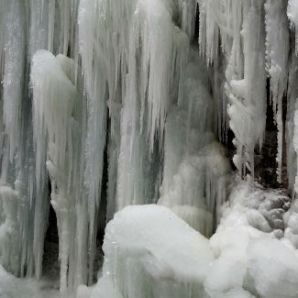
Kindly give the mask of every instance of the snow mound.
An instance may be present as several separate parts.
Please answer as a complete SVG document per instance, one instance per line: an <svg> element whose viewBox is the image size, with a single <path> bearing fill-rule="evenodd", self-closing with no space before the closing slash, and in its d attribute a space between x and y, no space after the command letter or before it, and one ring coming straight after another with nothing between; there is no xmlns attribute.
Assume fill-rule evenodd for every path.
<svg viewBox="0 0 298 298"><path fill-rule="evenodd" d="M298 278L298 255L296 250L291 246L286 245L281 241L274 239L261 239L249 245L248 252L248 261L249 274L253 280L254 286L258 293L263 298L283 298L298 297L298 288L297 284Z"/></svg>
<svg viewBox="0 0 298 298"><path fill-rule="evenodd" d="M201 297L204 293L203 282L208 271L210 262L214 260L213 254L207 239L198 233L168 209L161 206L150 205L146 206L140 206L128 207L116 214L115 218L107 226L104 245L105 259L103 270L103 278L98 282L98 286L94 290L94 297L106 297L106 293L113 291L121 293L121 297L137 298L142 297ZM118 297L116 293L113 297Z"/></svg>
<svg viewBox="0 0 298 298"><path fill-rule="evenodd" d="M50 281L42 280L44 281L38 281L31 279L19 279L12 275L6 272L4 268L0 264L0 297L3 298L59 298L59 290L53 287L53 284L50 283Z"/></svg>
<svg viewBox="0 0 298 298"><path fill-rule="evenodd" d="M215 298L250 298L256 297L273 298L287 298L298 297L298 253L290 241L282 237L283 233L279 225L283 217L285 206L280 205L284 201L282 193L275 191L266 191L247 182L241 182L236 185L231 193L230 200L225 206L220 224L215 234L208 240L174 213L180 213L158 205L134 206L128 207L117 213L112 221L107 225L104 246L105 258L102 275L95 287L89 288L81 286L78 292L78 298L96 298L100 297L119 298L127 297L132 298L202 297ZM198 212L197 216L204 216Z"/></svg>

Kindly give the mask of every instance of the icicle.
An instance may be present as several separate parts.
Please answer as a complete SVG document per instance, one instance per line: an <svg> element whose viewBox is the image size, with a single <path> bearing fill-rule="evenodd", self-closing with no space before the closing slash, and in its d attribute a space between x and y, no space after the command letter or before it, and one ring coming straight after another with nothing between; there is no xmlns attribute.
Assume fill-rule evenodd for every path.
<svg viewBox="0 0 298 298"><path fill-rule="evenodd" d="M95 256L97 227L96 221L101 199L102 178L104 158L104 152L106 144L107 106L107 97L108 93L107 89L106 66L105 53L102 45L101 34L96 31L97 25L99 29L101 20L97 18L97 13L101 13L99 3L95 1L86 0L80 2L79 13L79 41L80 51L82 58L82 65L88 101L88 111L86 145L86 150L85 186L87 191L89 222L89 268L88 279L91 284L93 277L93 265Z"/></svg>
<svg viewBox="0 0 298 298"><path fill-rule="evenodd" d="M189 0L191 1L185 0L178 0L178 9L180 13L180 23L181 29L185 32L186 32L190 39L192 39L194 35L196 18L196 10L197 0Z"/></svg>
<svg viewBox="0 0 298 298"><path fill-rule="evenodd" d="M256 145L262 146L265 131L266 115L266 91L265 69L264 30L262 22L262 3L254 1L249 9L248 13L245 18L243 28L243 39L244 47L243 51L244 59L244 80L232 80L227 89L231 102L228 112L230 117L230 125L236 137L237 154L234 159L235 164L240 172L244 173L242 172L247 166L254 178L254 149Z"/></svg>
<svg viewBox="0 0 298 298"><path fill-rule="evenodd" d="M287 13L288 17L291 22L292 26L294 27L295 33L295 47L296 55L298 55L298 17L298 1L296 0L289 0L288 3Z"/></svg>
<svg viewBox="0 0 298 298"><path fill-rule="evenodd" d="M289 190L293 197L295 197L295 189L294 191L295 178L297 174L297 167L296 162L297 158L293 141L294 141L295 124L294 123L295 113L297 108L296 103L298 96L298 90L296 82L298 78L297 68L298 58L293 51L289 60L289 81L287 93L287 110L286 127L287 135L286 133L287 151L287 173L289 186Z"/></svg>
<svg viewBox="0 0 298 298"><path fill-rule="evenodd" d="M24 262L28 262L27 267L29 273L32 267L32 263L29 257L25 256L25 251L31 246L21 242L28 234L28 226L26 222L27 217L30 212L30 196L25 196L29 193L23 192L20 188L20 183L19 179L24 169L23 168L26 163L23 159L24 155L25 147L23 143L23 131L22 115L24 108L24 98L25 82L24 78L25 68L25 36L26 12L24 2L17 0L0 2L0 26L3 30L0 34L0 67L1 93L0 91L1 105L0 127L1 133L0 143L1 149L1 200L3 204L0 207L0 212L5 213L4 223L0 222L0 228L2 223L3 240L4 249L0 254L7 269L17 275L24 275ZM27 175L30 176L30 170Z"/></svg>
<svg viewBox="0 0 298 298"><path fill-rule="evenodd" d="M281 182L282 176L283 151L284 133L284 120L282 116L283 112L283 97L287 88L287 69L289 46L289 40L288 23L286 13L286 2L274 0L267 0L265 4L266 41L266 66L268 74L270 78L270 89L272 100L272 104L278 131L278 154L277 158L278 166L277 173L279 182Z"/></svg>
<svg viewBox="0 0 298 298"><path fill-rule="evenodd" d="M75 178L75 162L79 161L80 151L77 152L77 144L80 140L79 136L74 134L76 127L76 115L74 111L74 106L78 102L79 96L73 84L67 75L70 61L62 56L54 57L51 53L44 51L38 51L33 58L33 62L31 76L33 87L33 119L34 135L37 146L37 150L47 150L47 159L46 166L50 176L52 185L51 202L57 216L59 236L59 256L61 269L60 274L60 289L64 294L68 286L68 282L72 280L71 274L75 274L72 261L75 250L72 246L76 231L76 226L72 224L76 221L75 212L75 195L79 182ZM38 146L46 139L48 140L46 146ZM37 152L44 157L44 152Z"/></svg>
<svg viewBox="0 0 298 298"><path fill-rule="evenodd" d="M25 23L22 4L17 0L9 2L7 9L8 11L6 22L5 38L6 42L4 48L4 62L3 66L4 70L3 81L3 121L6 133L9 139L9 153L10 161L12 161L20 139L20 118L21 104L23 88L24 58L25 53L24 24Z"/></svg>
<svg viewBox="0 0 298 298"><path fill-rule="evenodd" d="M210 1L203 0L199 0L200 22L200 30L199 37L200 51L202 56L205 56L208 64L212 64L218 58L219 50L219 28L214 15L216 8L217 3L214 0Z"/></svg>

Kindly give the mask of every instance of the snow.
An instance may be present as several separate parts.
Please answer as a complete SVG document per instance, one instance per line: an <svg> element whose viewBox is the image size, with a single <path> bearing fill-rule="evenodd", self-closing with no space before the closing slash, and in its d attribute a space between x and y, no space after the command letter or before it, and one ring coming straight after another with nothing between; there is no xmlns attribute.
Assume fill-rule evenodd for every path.
<svg viewBox="0 0 298 298"><path fill-rule="evenodd" d="M93 297L138 297L142 296L151 297L210 297L214 298L225 297L285 297L289 298L297 296L298 253L295 247L285 239L279 240L273 230L278 230L272 223L266 211L272 214L278 209L278 203L282 194L275 191L265 191L256 185L254 189L248 182L241 182L234 186L229 202L225 205L220 223L216 232L210 239L206 238L178 217L169 209L156 205L134 206L127 207L117 213L112 221L107 225L104 243L105 261L97 283L93 288L80 287L78 292L80 298ZM270 208L265 196L269 197Z"/></svg>
<svg viewBox="0 0 298 298"><path fill-rule="evenodd" d="M105 263L103 269L103 284L100 280L94 290L96 294L100 293L100 289L107 286L106 278L110 279L113 289L120 292L122 296L135 297L145 296L147 292L148 297L188 297L189 293L199 296L204 293L202 285L205 276L209 268L209 263L214 259L207 240L169 210L164 207L153 205L127 207L115 215L114 219L108 224L103 248L105 252Z"/></svg>
<svg viewBox="0 0 298 298"><path fill-rule="evenodd" d="M297 297L298 293L297 283L298 277L298 269L297 265L298 257L297 251L291 246L286 245L282 242L277 240L260 239L248 247L248 260L249 273L254 282L254 286L261 297L268 298L272 298Z"/></svg>
<svg viewBox="0 0 298 298"><path fill-rule="evenodd" d="M26 298L59 298L59 290L54 288L50 281L44 280L38 282L32 279L19 279L12 275L6 272L4 268L0 265L0 297L3 298L21 298L19 297Z"/></svg>

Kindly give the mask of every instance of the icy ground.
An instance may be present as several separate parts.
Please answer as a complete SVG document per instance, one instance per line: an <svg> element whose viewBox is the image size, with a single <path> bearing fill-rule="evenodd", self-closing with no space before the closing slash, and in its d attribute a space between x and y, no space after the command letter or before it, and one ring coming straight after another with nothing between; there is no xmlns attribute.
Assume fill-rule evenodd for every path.
<svg viewBox="0 0 298 298"><path fill-rule="evenodd" d="M101 277L96 286L90 289L84 286L79 287L78 298L185 298L251 298L255 297L270 298L298 298L298 252L295 246L295 238L293 210L287 211L289 200L281 191L264 190L260 187L241 182L233 190L229 201L225 206L220 224L216 232L209 240L192 228L167 208L158 205L130 206L117 213L113 220L107 225L104 245L105 259Z"/></svg>
<svg viewBox="0 0 298 298"><path fill-rule="evenodd" d="M33 279L19 279L12 275L6 272L4 268L0 265L0 297L3 298L54 298L59 297L59 290L53 282L52 280L45 280L37 281Z"/></svg>
<svg viewBox="0 0 298 298"><path fill-rule="evenodd" d="M9 273L0 265L0 298L56 298L60 297L59 286L59 274L58 249L58 244L50 238L45 242L46 249L44 253L43 268L44 277L39 281L33 278L18 278L13 275Z"/></svg>

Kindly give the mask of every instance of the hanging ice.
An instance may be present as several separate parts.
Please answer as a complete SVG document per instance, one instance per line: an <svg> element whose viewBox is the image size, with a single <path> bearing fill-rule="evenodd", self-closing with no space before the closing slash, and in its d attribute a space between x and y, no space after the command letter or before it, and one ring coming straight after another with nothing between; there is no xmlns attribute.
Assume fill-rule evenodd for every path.
<svg viewBox="0 0 298 298"><path fill-rule="evenodd" d="M79 115L75 108L80 98L71 80L71 76L74 72L72 61L63 56L54 57L51 53L44 51L39 51L34 55L31 75L33 87L33 124L37 155L42 156L47 155L46 165L51 181L51 203L56 213L58 223L59 239L59 256L61 264L60 281L61 292L64 292L69 284L73 283L73 273L76 272L75 262L70 262L77 257L77 253L76 248L71 246L72 242L76 235L76 204L80 205L76 198L76 191L80 189L78 187L79 179L78 166L74 161L79 161L80 149L80 135L78 129L79 119ZM47 139L47 143L43 142Z"/></svg>
<svg viewBox="0 0 298 298"><path fill-rule="evenodd" d="M79 296L151 297L189 297L200 295L208 297L297 297L297 267L293 261L297 258L298 235L297 228L297 123L297 64L297 2L293 0L118 0L27 0L0 1L0 260L5 269L19 276L44 277L44 254L49 258L45 240L55 227L54 212L58 222L60 273L60 289L63 296L73 296L80 284ZM100 265L103 230L107 222L103 275L94 290L87 287L93 283ZM276 171L279 179L270 185L288 187L284 191L263 190L254 180L262 181L268 172L268 180ZM267 272L283 282L273 284ZM237 170L233 174L229 161L232 157ZM273 250L269 253L264 251L265 246ZM293 202L285 194L288 190ZM211 237L210 241L199 234ZM155 204L148 206L125 206Z"/></svg>

